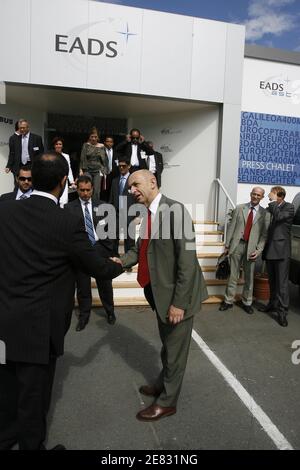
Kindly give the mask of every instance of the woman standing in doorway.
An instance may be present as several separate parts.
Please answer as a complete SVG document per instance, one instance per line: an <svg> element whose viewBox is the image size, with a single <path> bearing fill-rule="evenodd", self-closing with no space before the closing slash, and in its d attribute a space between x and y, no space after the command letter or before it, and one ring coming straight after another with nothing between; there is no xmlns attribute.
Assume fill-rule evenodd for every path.
<svg viewBox="0 0 300 470"><path fill-rule="evenodd" d="M97 128L94 126L89 134L89 137L87 142L83 144L81 153L80 166L80 174L84 174L88 173L91 177L93 182L94 192L93 198L96 200L100 200L100 195L101 185L102 179L107 173L108 166L106 161L107 157L105 150L104 145L99 143L99 134Z"/></svg>
<svg viewBox="0 0 300 470"><path fill-rule="evenodd" d="M75 185L73 174L70 163L70 159L69 155L63 152L63 148L64 142L63 138L59 137L55 137L52 142L55 152L60 153L66 160L68 164L69 169L68 178L68 184L66 184L64 191L61 197L60 198L60 206L63 208L64 205L68 203L68 192L69 186L70 184L70 188L75 189L76 187L76 183Z"/></svg>

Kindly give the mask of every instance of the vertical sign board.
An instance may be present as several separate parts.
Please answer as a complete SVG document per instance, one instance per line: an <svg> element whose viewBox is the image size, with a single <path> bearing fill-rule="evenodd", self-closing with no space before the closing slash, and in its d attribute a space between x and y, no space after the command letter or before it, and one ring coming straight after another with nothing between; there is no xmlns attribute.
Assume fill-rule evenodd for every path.
<svg viewBox="0 0 300 470"><path fill-rule="evenodd" d="M300 186L300 118L289 116L284 116L262 113L242 112L241 125L240 152L239 172L238 183L254 183L262 185L279 185Z"/></svg>
<svg viewBox="0 0 300 470"><path fill-rule="evenodd" d="M238 182L239 201L242 201L253 185L270 186L279 185L289 187L289 198L293 197L299 190L300 182L300 66L263 60L246 58L244 64L244 74L240 138L240 152Z"/></svg>

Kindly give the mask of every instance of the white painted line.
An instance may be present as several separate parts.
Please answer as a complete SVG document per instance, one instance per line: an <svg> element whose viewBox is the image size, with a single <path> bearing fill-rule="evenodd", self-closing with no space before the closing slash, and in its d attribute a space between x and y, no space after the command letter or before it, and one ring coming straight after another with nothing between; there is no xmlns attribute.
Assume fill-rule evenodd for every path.
<svg viewBox="0 0 300 470"><path fill-rule="evenodd" d="M274 443L279 450L294 450L291 445L258 404L255 401L243 386L219 359L194 329L192 332L192 337L203 352L223 377L227 383L233 390L259 423Z"/></svg>

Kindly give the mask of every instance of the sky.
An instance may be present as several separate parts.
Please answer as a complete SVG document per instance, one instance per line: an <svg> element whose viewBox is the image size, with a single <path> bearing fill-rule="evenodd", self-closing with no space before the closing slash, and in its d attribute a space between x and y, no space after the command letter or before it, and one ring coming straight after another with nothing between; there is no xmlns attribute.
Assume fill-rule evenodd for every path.
<svg viewBox="0 0 300 470"><path fill-rule="evenodd" d="M221 21L242 24L246 25L246 42L250 44L254 44L300 52L300 0L114 0L102 0L106 3L110 3L175 13L192 16Z"/></svg>

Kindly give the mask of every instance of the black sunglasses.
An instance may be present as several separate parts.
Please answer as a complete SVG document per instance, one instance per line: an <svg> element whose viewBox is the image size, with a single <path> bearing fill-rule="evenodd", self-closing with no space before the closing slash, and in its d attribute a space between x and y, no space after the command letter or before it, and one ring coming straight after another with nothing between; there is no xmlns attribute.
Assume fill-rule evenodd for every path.
<svg viewBox="0 0 300 470"><path fill-rule="evenodd" d="M32 177L28 177L20 176L17 178L21 181L25 181L26 180L30 182L32 181Z"/></svg>

